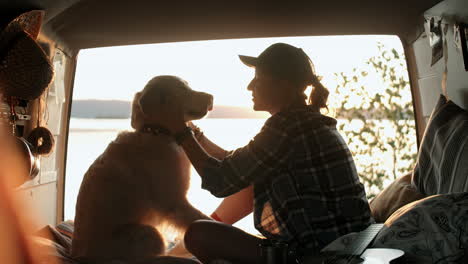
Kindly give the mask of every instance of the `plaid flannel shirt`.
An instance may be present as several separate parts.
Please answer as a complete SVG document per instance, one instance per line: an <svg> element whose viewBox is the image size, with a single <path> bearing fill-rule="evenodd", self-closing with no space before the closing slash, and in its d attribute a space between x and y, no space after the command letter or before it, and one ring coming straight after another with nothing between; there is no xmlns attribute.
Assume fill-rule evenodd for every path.
<svg viewBox="0 0 468 264"><path fill-rule="evenodd" d="M235 193L250 185L254 185L254 222L256 229L269 239L284 241L299 247L306 247L313 250L318 250L340 236L348 233L362 230L372 222L370 211L364 188L359 180L352 156L346 144L336 129L336 120L322 115L304 106L275 114L268 119L259 133L246 146L233 151L223 160L210 159L202 174L202 187L218 197L225 197Z"/></svg>

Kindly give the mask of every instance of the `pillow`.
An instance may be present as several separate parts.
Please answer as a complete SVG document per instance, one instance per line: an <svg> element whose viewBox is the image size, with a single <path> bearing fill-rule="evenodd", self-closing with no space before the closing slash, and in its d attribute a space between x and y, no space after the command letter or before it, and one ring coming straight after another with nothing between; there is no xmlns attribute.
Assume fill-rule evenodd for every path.
<svg viewBox="0 0 468 264"><path fill-rule="evenodd" d="M66 252L70 252L73 235L73 231L74 229L73 225L73 221L69 220L59 224L55 227L49 225L45 227L38 231L35 235L41 237L45 238L50 239L54 242L62 247Z"/></svg>
<svg viewBox="0 0 468 264"><path fill-rule="evenodd" d="M36 236L32 236L33 245L38 251L39 255L38 257L39 263L58 263L65 264L80 264L69 257L68 251L60 245L49 239L42 237Z"/></svg>
<svg viewBox="0 0 468 264"><path fill-rule="evenodd" d="M376 222L380 223L385 222L390 215L402 206L414 201L424 198L424 196L419 192L415 186L411 185L411 174L408 174L397 179L376 196L375 198L371 200L370 204L371 213Z"/></svg>
<svg viewBox="0 0 468 264"><path fill-rule="evenodd" d="M447 101L445 97L441 95L437 104L431 115L430 120L424 134L418 154L417 162L412 179L413 183L421 193L427 196L437 194L441 194L468 191L468 158L468 112L461 108L451 101Z"/></svg>
<svg viewBox="0 0 468 264"><path fill-rule="evenodd" d="M424 263L468 263L463 261L468 259L467 251L468 243L468 192L458 193L431 196L411 203L401 208L391 215L373 242L372 247L383 248L392 248L404 250L406 255L416 257L420 259L424 259Z"/></svg>
<svg viewBox="0 0 468 264"><path fill-rule="evenodd" d="M57 231L61 233L60 234L71 239L73 238L74 226L74 221L72 220L68 220L63 222L62 222L56 226Z"/></svg>

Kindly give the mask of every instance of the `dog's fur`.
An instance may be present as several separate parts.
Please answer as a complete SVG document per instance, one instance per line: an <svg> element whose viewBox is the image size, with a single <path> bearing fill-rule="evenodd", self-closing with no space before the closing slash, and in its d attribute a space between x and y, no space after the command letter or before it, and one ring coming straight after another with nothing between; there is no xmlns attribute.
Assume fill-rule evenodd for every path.
<svg viewBox="0 0 468 264"><path fill-rule="evenodd" d="M144 125L156 125L149 122L155 122L158 107L164 104L182 104L186 121L202 118L212 106L212 96L191 90L185 81L173 76L158 76L149 81L143 91L136 94L132 106L132 126L136 131L120 133L117 137L96 160L86 172L81 185L76 206L75 229L72 247L72 254L75 258L93 263L110 260L121 260L135 262L163 255L166 247L162 229L169 226L180 232L184 232L191 222L200 219L211 219L190 205L186 198L186 194L189 187L190 163L183 150L168 134L154 134L142 131Z"/></svg>

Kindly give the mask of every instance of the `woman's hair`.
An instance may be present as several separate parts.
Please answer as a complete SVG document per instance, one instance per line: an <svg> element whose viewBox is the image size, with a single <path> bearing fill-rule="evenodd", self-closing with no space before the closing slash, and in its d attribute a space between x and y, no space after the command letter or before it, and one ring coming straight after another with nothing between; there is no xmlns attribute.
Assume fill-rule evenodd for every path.
<svg viewBox="0 0 468 264"><path fill-rule="evenodd" d="M314 74L313 75L310 81L312 88L310 95L309 94L308 104L311 105L314 110L320 111L321 108L327 108L327 102L329 94L329 91L323 86L318 77Z"/></svg>
<svg viewBox="0 0 468 264"><path fill-rule="evenodd" d="M323 108L327 108L327 102L329 94L328 88L327 90L320 81L320 77L316 75L314 66L310 58L302 51L304 57L308 60L306 67L299 75L302 77L298 77L298 84L300 87L302 93L301 96L304 100L308 97L302 92L309 86L313 86L311 91L308 99L308 103L315 111L319 111Z"/></svg>

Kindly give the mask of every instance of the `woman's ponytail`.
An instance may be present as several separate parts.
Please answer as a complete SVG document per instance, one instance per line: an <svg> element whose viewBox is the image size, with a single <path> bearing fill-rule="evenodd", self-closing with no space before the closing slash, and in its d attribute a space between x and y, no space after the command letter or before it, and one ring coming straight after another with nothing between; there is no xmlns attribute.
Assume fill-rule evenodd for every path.
<svg viewBox="0 0 468 264"><path fill-rule="evenodd" d="M312 88L309 98L309 105L311 105L314 110L318 111L322 108L327 108L327 103L329 92L322 84L318 78L314 73L310 81Z"/></svg>

